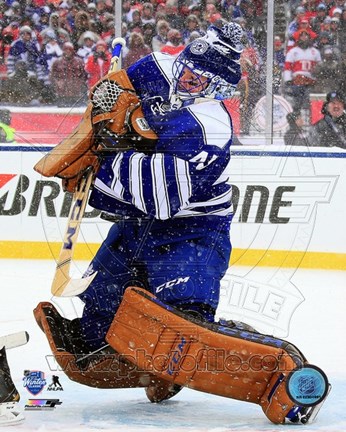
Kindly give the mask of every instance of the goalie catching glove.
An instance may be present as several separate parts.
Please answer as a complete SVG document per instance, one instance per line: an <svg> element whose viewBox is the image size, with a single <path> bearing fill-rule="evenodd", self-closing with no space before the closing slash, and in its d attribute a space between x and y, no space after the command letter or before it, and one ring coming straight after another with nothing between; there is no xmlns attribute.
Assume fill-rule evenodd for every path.
<svg viewBox="0 0 346 432"><path fill-rule="evenodd" d="M93 87L90 94L90 101L81 121L74 131L35 165L34 169L44 176L49 177L55 176L63 179L63 189L70 192L74 192L79 180L87 168L91 166L96 173L100 163L100 156L104 151L133 149L141 151L147 151L155 144L157 136L149 127L145 119L141 108L140 101L125 71L121 70L108 74Z"/></svg>

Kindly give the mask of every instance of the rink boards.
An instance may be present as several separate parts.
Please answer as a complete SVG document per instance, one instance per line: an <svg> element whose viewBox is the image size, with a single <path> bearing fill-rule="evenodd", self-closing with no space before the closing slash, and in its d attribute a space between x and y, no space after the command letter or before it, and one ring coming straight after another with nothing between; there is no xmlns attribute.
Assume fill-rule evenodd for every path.
<svg viewBox="0 0 346 432"><path fill-rule="evenodd" d="M344 227L346 178L346 152L340 149L304 148L290 148L279 145L267 146L251 146L233 147L230 181L233 185L235 212L231 235L233 247L232 262L238 265L346 269L346 231ZM42 145L0 145L0 258L26 258L49 259L56 257L60 249L71 202L71 196L62 192L59 179L43 178L31 168L51 147ZM100 219L98 211L88 208L82 225L75 259L91 259L107 232L111 224Z"/></svg>

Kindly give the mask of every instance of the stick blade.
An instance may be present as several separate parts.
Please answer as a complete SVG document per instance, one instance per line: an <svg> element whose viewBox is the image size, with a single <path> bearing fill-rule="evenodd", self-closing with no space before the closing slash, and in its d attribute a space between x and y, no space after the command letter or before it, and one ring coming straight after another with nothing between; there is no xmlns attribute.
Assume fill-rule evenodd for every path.
<svg viewBox="0 0 346 432"><path fill-rule="evenodd" d="M5 349L9 349L21 346L26 344L29 340L29 336L28 332L24 331L19 332L7 335L0 337L0 348L4 347L5 345Z"/></svg>
<svg viewBox="0 0 346 432"><path fill-rule="evenodd" d="M54 296L61 297L69 297L76 296L82 293L86 290L93 280L97 273L98 272L96 272L91 275L87 277L79 279L70 279L65 283L63 287L61 285L58 290L53 290L54 287L52 287L52 293Z"/></svg>

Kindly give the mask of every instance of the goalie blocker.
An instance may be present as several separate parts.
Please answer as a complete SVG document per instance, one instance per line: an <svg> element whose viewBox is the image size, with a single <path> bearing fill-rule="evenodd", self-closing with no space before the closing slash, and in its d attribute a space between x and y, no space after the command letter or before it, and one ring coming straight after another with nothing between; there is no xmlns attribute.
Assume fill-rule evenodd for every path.
<svg viewBox="0 0 346 432"><path fill-rule="evenodd" d="M105 151L118 151L132 148L142 151L149 151L157 140L157 136L149 127L144 117L140 102L130 81L125 70L110 72L91 89L90 96L90 101L80 123L73 132L41 159L34 167L37 172L46 177L60 177L63 181L63 187L65 191L74 192L79 180L86 169L90 167L97 173L100 163L100 158Z"/></svg>
<svg viewBox="0 0 346 432"><path fill-rule="evenodd" d="M324 373L317 367L309 364L299 349L289 342L250 330L245 326L231 322L228 326L203 322L186 315L163 303L150 293L140 288L131 287L126 290L124 297L105 339L115 350L125 355L127 360L136 365L137 369L148 372L174 384L213 394L259 404L268 418L274 423L284 423L288 421L296 423L308 423L314 419L330 389L330 385Z"/></svg>

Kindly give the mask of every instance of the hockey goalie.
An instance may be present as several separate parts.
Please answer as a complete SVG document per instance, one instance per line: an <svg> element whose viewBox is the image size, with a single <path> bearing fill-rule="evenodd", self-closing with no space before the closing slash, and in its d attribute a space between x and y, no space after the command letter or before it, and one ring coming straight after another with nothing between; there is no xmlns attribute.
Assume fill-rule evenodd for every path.
<svg viewBox="0 0 346 432"><path fill-rule="evenodd" d="M37 164L35 169L43 175L62 177L64 189L77 194L86 175L93 174L89 205L102 211L102 217L112 222L108 235L99 249L74 293L85 303L82 316L71 321L65 318L48 302L40 303L34 311L37 322L46 335L53 353L66 374L73 380L92 387L107 388L143 387L150 401L157 403L170 398L186 387L260 405L268 419L275 423L307 423L313 419L329 390L328 379L319 368L309 364L299 349L286 341L262 334L246 324L234 321L216 322L215 315L220 293L220 281L228 267L231 253L230 226L232 220L231 147L233 134L232 119L223 102L232 96L241 77L240 60L243 32L237 23L229 23L220 28L211 26L205 35L189 44L176 58L158 52L146 56L125 70L108 73L91 91L89 104L82 121L76 130ZM72 228L65 244L66 254L72 247ZM66 295L67 284L52 291L57 295ZM67 255L57 266L58 271L72 258Z"/></svg>

